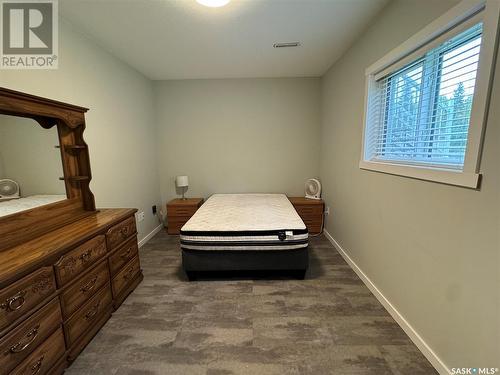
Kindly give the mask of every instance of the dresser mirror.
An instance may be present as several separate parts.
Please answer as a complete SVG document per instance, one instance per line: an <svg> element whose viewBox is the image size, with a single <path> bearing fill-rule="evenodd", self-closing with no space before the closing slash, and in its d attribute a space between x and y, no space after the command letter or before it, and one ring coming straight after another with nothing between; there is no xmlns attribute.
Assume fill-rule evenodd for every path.
<svg viewBox="0 0 500 375"><path fill-rule="evenodd" d="M56 126L46 129L41 126L34 119L0 114L0 217L14 214L67 199L65 183L61 178L64 174L59 146L59 139Z"/></svg>
<svg viewBox="0 0 500 375"><path fill-rule="evenodd" d="M15 186L0 185L0 191L2 198L6 196L6 192L19 185L20 198L1 199L0 207L0 252L73 222L89 216L96 211L94 197L90 189L91 173L88 147L83 137L85 126L85 114L87 108L69 104L0 87L0 132L1 178L15 180ZM27 202L25 207L21 202Z"/></svg>

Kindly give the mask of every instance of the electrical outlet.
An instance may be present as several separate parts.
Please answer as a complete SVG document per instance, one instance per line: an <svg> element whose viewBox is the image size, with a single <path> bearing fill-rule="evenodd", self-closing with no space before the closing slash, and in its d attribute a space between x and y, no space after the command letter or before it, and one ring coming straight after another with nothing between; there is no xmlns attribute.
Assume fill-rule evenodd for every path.
<svg viewBox="0 0 500 375"><path fill-rule="evenodd" d="M324 215L329 215L330 213L330 208L328 205L325 209L324 213L326 214Z"/></svg>
<svg viewBox="0 0 500 375"><path fill-rule="evenodd" d="M139 212L137 214L137 220L138 222L142 222L144 219L145 215L143 211Z"/></svg>

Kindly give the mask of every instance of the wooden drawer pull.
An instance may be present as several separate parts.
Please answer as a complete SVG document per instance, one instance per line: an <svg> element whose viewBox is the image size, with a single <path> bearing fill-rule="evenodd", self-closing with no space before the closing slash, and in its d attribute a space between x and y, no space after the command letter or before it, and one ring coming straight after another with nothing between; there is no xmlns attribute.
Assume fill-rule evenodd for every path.
<svg viewBox="0 0 500 375"><path fill-rule="evenodd" d="M80 289L81 292L85 293L91 291L95 286L98 279L98 275L95 275L95 277L82 287Z"/></svg>
<svg viewBox="0 0 500 375"><path fill-rule="evenodd" d="M23 351L31 345L36 338L38 334L40 326L38 323L35 327L26 334L26 338L28 338L28 340L24 343L20 341L16 344L10 347L10 352L13 353L19 353Z"/></svg>
<svg viewBox="0 0 500 375"><path fill-rule="evenodd" d="M132 251L132 247L129 247L125 252L120 255L121 258L124 259L124 260L129 258Z"/></svg>
<svg viewBox="0 0 500 375"><path fill-rule="evenodd" d="M41 370L43 361L45 357L45 355L42 355L38 360L31 368L31 374L33 375L37 374Z"/></svg>
<svg viewBox="0 0 500 375"><path fill-rule="evenodd" d="M86 253L81 254L79 258L81 259L82 263L84 263L88 262L91 258L93 249L90 249L85 252Z"/></svg>
<svg viewBox="0 0 500 375"><path fill-rule="evenodd" d="M126 226L122 228L121 227L120 232L121 236L124 238L128 237L129 232L129 228L130 227Z"/></svg>
<svg viewBox="0 0 500 375"><path fill-rule="evenodd" d="M93 306L87 313L85 316L85 319L88 321L92 320L97 314L99 310L100 302L99 302Z"/></svg>
<svg viewBox="0 0 500 375"><path fill-rule="evenodd" d="M6 301L0 305L0 307L8 312L16 311L22 307L26 301L25 299L26 291L25 292L24 290L19 292L15 295L6 299Z"/></svg>

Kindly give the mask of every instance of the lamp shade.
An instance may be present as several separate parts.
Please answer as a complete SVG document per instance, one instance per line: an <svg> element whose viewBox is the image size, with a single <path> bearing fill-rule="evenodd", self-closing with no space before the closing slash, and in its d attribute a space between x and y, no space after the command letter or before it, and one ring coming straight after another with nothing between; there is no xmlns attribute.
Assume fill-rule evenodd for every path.
<svg viewBox="0 0 500 375"><path fill-rule="evenodd" d="M188 187L189 183L188 180L188 176L177 176L176 179L176 186L179 187Z"/></svg>

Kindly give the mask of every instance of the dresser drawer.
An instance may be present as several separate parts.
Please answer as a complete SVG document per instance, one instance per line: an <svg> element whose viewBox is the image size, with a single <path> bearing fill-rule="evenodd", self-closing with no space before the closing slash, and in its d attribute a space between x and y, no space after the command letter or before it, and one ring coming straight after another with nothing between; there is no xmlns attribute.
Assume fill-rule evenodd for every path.
<svg viewBox="0 0 500 375"><path fill-rule="evenodd" d="M38 374L36 375L48 374L51 367L65 354L65 344L63 332L61 328L59 328L21 363L18 367L15 368L11 375L17 375Z"/></svg>
<svg viewBox="0 0 500 375"><path fill-rule="evenodd" d="M112 227L107 231L106 236L107 244L110 251L116 248L126 240L132 236L136 234L136 228L135 217L133 216Z"/></svg>
<svg viewBox="0 0 500 375"><path fill-rule="evenodd" d="M322 217L308 218L307 217L302 219L304 223L307 227L312 226L318 225L321 226L322 222Z"/></svg>
<svg viewBox="0 0 500 375"><path fill-rule="evenodd" d="M94 264L99 259L106 254L106 244L104 235L100 235L95 237L69 252L62 257L60 259L54 266L57 280L59 286L62 286L75 279L78 274Z"/></svg>
<svg viewBox="0 0 500 375"><path fill-rule="evenodd" d="M61 300L64 315L67 319L72 314L89 299L94 295L94 293L107 283L109 283L109 272L107 263L104 259L98 266L83 276L71 286L64 291L61 296Z"/></svg>
<svg viewBox="0 0 500 375"><path fill-rule="evenodd" d="M197 211L198 207L192 205L188 206L176 205L167 205L167 214L168 218L172 217L181 216L185 216L190 217Z"/></svg>
<svg viewBox="0 0 500 375"><path fill-rule="evenodd" d="M17 365L25 358L43 341L60 326L62 319L60 308L59 300L55 298L31 317L17 327L6 336L0 340L0 370L8 372Z"/></svg>
<svg viewBox="0 0 500 375"><path fill-rule="evenodd" d="M304 219L303 220L308 230L309 234L316 234L320 232L321 232L322 224L322 220L321 216L313 219L306 218Z"/></svg>
<svg viewBox="0 0 500 375"><path fill-rule="evenodd" d="M119 272L124 265L137 255L138 251L138 245L136 237L134 237L126 243L119 249L114 252L109 258L109 264L112 276Z"/></svg>
<svg viewBox="0 0 500 375"><path fill-rule="evenodd" d="M120 295L120 294L126 287L134 278L140 271L140 265L139 258L135 257L113 278L112 282L113 294L115 297Z"/></svg>
<svg viewBox="0 0 500 375"><path fill-rule="evenodd" d="M44 267L21 279L0 291L0 330L20 317L56 291L56 284L52 267Z"/></svg>
<svg viewBox="0 0 500 375"><path fill-rule="evenodd" d="M322 215L323 213L323 205L309 205L311 206L303 205L296 205L298 206L294 206L298 214L302 217L313 216Z"/></svg>
<svg viewBox="0 0 500 375"><path fill-rule="evenodd" d="M179 234L181 229L186 223L190 218L191 217L174 217L168 219L168 225L167 229L169 234Z"/></svg>
<svg viewBox="0 0 500 375"><path fill-rule="evenodd" d="M190 216L176 216L172 217L168 217L168 223L169 225L173 224L174 225L178 225L182 226L192 217Z"/></svg>
<svg viewBox="0 0 500 375"><path fill-rule="evenodd" d="M181 228L183 227L187 220L185 221L180 222L176 221L169 221L168 224L167 230L168 234L178 234L181 232Z"/></svg>
<svg viewBox="0 0 500 375"><path fill-rule="evenodd" d="M68 362L65 355L59 359L49 371L48 374L53 375L62 375L65 371L68 365Z"/></svg>
<svg viewBox="0 0 500 375"><path fill-rule="evenodd" d="M68 345L72 345L81 335L92 327L95 320L98 320L104 311L108 310L112 300L109 285L108 283L81 308L78 311L65 325L66 336L68 340Z"/></svg>
<svg viewBox="0 0 500 375"><path fill-rule="evenodd" d="M67 360L71 362L75 360L77 357L99 331L106 322L111 316L111 308L106 308L99 317L95 318L92 326L86 331L73 343L68 347L67 356ZM101 375L100 373L96 373L96 375Z"/></svg>
<svg viewBox="0 0 500 375"><path fill-rule="evenodd" d="M320 224L316 224L314 225L307 225L308 233L309 235L313 235L318 234L320 233L322 228Z"/></svg>

